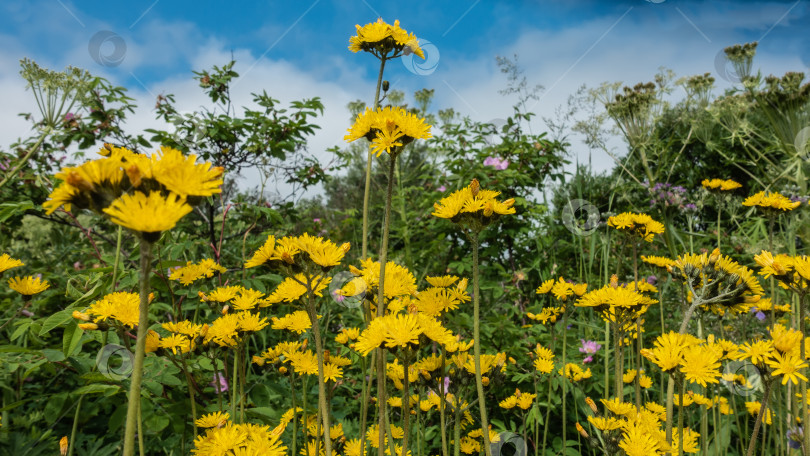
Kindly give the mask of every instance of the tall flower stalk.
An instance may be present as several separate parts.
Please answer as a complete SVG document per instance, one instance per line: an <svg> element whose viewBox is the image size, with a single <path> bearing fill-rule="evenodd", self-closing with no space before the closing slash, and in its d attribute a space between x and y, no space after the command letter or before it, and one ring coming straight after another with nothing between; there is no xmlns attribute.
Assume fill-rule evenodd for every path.
<svg viewBox="0 0 810 456"><path fill-rule="evenodd" d="M140 424L139 413L141 381L149 322L149 282L152 263L152 245L160 239L162 232L174 228L180 219L193 210L191 204L202 202L203 198L221 192L223 170L206 163L197 164L195 155L185 156L178 150L165 147L151 157L135 153L127 149L105 145L98 153L103 157L78 166L64 168L55 176L63 182L54 189L43 206L48 214L57 210L86 209L108 216L112 222L134 232L140 240L140 253L138 327L136 346L128 400L123 452L125 456L134 456L134 438L136 430ZM88 324L91 330L96 324Z"/></svg>
<svg viewBox="0 0 810 456"><path fill-rule="evenodd" d="M479 234L487 226L493 222L501 215L514 214L514 198L501 202L495 198L501 193L494 191L481 189L477 179L473 179L469 186L453 193L434 205L433 216L449 219L460 226L464 230L471 242L473 258L473 297L474 313L473 324L475 380L479 406L484 449L487 456L491 456L485 397L484 393L481 369L480 304L479 271Z"/></svg>

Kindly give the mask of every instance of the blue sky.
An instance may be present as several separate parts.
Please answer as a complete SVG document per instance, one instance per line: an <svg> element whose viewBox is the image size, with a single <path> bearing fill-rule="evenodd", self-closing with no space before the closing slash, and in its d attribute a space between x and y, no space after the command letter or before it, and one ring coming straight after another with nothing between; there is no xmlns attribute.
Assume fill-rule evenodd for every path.
<svg viewBox="0 0 810 456"><path fill-rule="evenodd" d="M810 72L810 0L745 2L653 0L617 1L494 1L488 0L395 2L367 0L271 1L227 2L171 0L115 2L67 0L5 0L0 7L0 89L6 105L0 114L0 147L5 148L28 127L15 114L32 109L32 101L17 73L17 60L27 56L50 68L62 68L68 64L83 67L129 89L141 108L132 118L131 126L135 131L156 126L152 109L156 94L175 93L181 109L193 110L205 101L190 77L192 71L226 63L233 52L242 78L233 92L238 104L250 104L250 93L264 90L283 101L320 95L326 105L323 129L310 145L315 154L340 143L348 121L345 105L351 100L371 98L378 64L370 55L353 54L346 49L355 25L374 21L379 15L389 22L399 18L403 27L433 44L429 70L411 72L399 61L388 65L386 75L394 87L409 93L424 87L436 89L435 109L450 107L481 121L507 117L514 101L496 93L507 83L495 64L495 57L518 54L529 83L546 86L540 101L532 108L541 115L548 115L582 84L593 87L604 81L622 81L630 85L651 80L660 66L671 68L680 76L723 70L714 61L725 45L760 40L755 67L766 74L781 74L789 70ZM572 141L572 154L581 160L588 154L581 142ZM593 158L597 168L606 169L612 165L607 155ZM107 32L107 40L93 51L92 39L100 32ZM731 84L718 77L718 92ZM118 58L117 64L103 64L106 57Z"/></svg>

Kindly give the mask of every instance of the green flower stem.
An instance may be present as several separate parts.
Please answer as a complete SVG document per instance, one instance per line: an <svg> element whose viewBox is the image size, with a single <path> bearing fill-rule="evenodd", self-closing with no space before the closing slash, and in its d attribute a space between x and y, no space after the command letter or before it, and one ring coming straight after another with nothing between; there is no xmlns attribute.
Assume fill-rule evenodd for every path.
<svg viewBox="0 0 810 456"><path fill-rule="evenodd" d="M75 440L77 433L78 421L80 413L84 393L78 399L71 432L71 436L69 440L68 452L67 455L72 456L73 452L73 448Z"/></svg>
<svg viewBox="0 0 810 456"><path fill-rule="evenodd" d="M636 328L637 334L635 346L635 356L636 372L634 384L635 394L635 405L637 409L641 407L641 394L640 381L642 370L641 350L643 345L641 321L640 315L636 320ZM637 242L633 239L633 265L635 285L634 286L637 290L639 280L638 271Z"/></svg>
<svg viewBox="0 0 810 456"><path fill-rule="evenodd" d="M680 386L679 411L678 417L679 443L679 456L683 456L684 452L683 440L684 438L684 400L683 398L685 394L685 379L681 378Z"/></svg>
<svg viewBox="0 0 810 456"><path fill-rule="evenodd" d="M137 430L139 450L139 456L145 456L145 448L143 436L142 421L142 402L143 401L139 400L137 406Z"/></svg>
<svg viewBox="0 0 810 456"><path fill-rule="evenodd" d="M404 244L405 261L408 268L412 270L414 266L412 260L411 244L410 240L409 225L406 212L406 198L405 191L403 187L402 176L402 165L398 165L396 171L398 191L399 194L400 218L402 230L402 237Z"/></svg>
<svg viewBox="0 0 810 456"><path fill-rule="evenodd" d="M446 351L444 347L442 347L441 362L439 382L440 400L439 404L442 450L442 456L449 456L448 449L446 426L446 395L444 378L445 374L444 370L446 359Z"/></svg>
<svg viewBox="0 0 810 456"><path fill-rule="evenodd" d="M367 425L368 405L371 385L370 384L374 369L374 357L377 353L372 353L372 359L370 364L368 367L371 371L367 377L362 379L362 391L361 396L362 400L361 411L360 438L361 455L365 455ZM361 372L365 373L367 368L365 357L360 357L361 368Z"/></svg>
<svg viewBox="0 0 810 456"><path fill-rule="evenodd" d="M810 422L810 408L807 401L807 386L806 382L800 382L800 389L802 398L803 410L803 417L802 422L804 427L803 438L803 446L805 454L810 454L810 429L807 429L808 425ZM805 311L805 293L801 293L799 299L799 307L800 329L802 334L807 334ZM800 360L806 360L806 350L805 345L803 342L800 346ZM807 368L804 368L799 372L806 376Z"/></svg>
<svg viewBox="0 0 810 456"><path fill-rule="evenodd" d="M152 244L145 240L140 240L140 286L139 291L140 295L139 318L135 355L128 399L123 456L134 456L134 442L136 426L140 427L140 420L138 420L145 349L149 320L149 279L151 270L152 250Z"/></svg>
<svg viewBox="0 0 810 456"><path fill-rule="evenodd" d="M385 207L381 248L379 257L380 267L380 272L378 289L377 310L377 317L384 317L385 307L385 298L384 287L390 224L391 214L391 206L393 189L394 175L398 151L391 151L389 158L390 162L389 165ZM378 456L384 456L384 438L383 431L385 428L385 419L387 415L387 410L385 383L385 351L382 347L378 349L379 357L377 361L377 385L378 395L377 399L379 415L378 420L378 429L379 439Z"/></svg>
<svg viewBox="0 0 810 456"><path fill-rule="evenodd" d="M118 265L120 261L120 257L122 238L122 226L119 225L117 231L116 251L115 258L115 262L113 267L113 271L111 289L112 292L115 292L117 285L117 277Z"/></svg>
<svg viewBox="0 0 810 456"><path fill-rule="evenodd" d="M218 367L217 359L213 355L211 352L211 361L214 368L215 373L214 377L215 381L215 387L217 394L219 410L221 412L223 412L222 390L220 385L221 385Z"/></svg>
<svg viewBox="0 0 810 456"><path fill-rule="evenodd" d="M245 405L246 399L245 394L245 390L248 360L250 359L248 351L249 349L249 345L247 340L245 340L240 351L240 362L239 366L240 370L239 383L240 422L245 423Z"/></svg>
<svg viewBox="0 0 810 456"><path fill-rule="evenodd" d="M751 437L747 451L747 456L753 456L755 451L758 433L768 407L768 402L771 390L772 380L763 378L765 385L764 396L761 402L761 406L755 422Z"/></svg>
<svg viewBox="0 0 810 456"><path fill-rule="evenodd" d="M403 430L404 434L402 442L402 454L407 455L409 447L410 419L410 393L409 386L410 388L409 376L410 352L409 354L406 349L403 358L404 377L403 384L402 413L403 413Z"/></svg>
<svg viewBox="0 0 810 456"><path fill-rule="evenodd" d="M473 257L473 290L474 314L473 318L474 326L474 359L476 386L478 397L482 430L483 444L486 456L491 456L486 406L482 380L481 363L480 316L479 263L479 241L478 232L473 232L470 237L472 243Z"/></svg>
<svg viewBox="0 0 810 456"><path fill-rule="evenodd" d="M715 455L720 455L719 444L719 429L720 431L718 412L718 407L713 405L712 409L713 427L713 438L715 450ZM714 404L717 397L716 390L712 387L712 403Z"/></svg>
<svg viewBox="0 0 810 456"><path fill-rule="evenodd" d="M543 452L545 455L545 452L547 441L549 422L551 407L552 383L550 377L548 381L547 408L544 423L543 440L542 449L543 447ZM555 350L556 340L554 332L554 325L552 324L549 328L551 339L551 347L550 347L552 354Z"/></svg>
<svg viewBox="0 0 810 456"><path fill-rule="evenodd" d="M306 456L310 456L309 446L306 442L307 432L308 434L307 420L308 416L307 397L307 376L302 374L302 403L304 422L304 449L306 453Z"/></svg>
<svg viewBox="0 0 810 456"><path fill-rule="evenodd" d="M189 390L189 394L191 407L192 422L194 433L194 438L196 439L198 432L196 422L196 406L195 402L194 393L193 381L186 362L185 357L181 355L181 359L182 369L187 381L188 386Z"/></svg>
<svg viewBox="0 0 810 456"><path fill-rule="evenodd" d="M2 189L33 156L40 147L47 136L52 130L52 126L47 126L43 131L38 140L11 170L7 173L5 177L0 183L0 189Z"/></svg>
<svg viewBox="0 0 810 456"><path fill-rule="evenodd" d="M460 400L457 395L454 399L456 403L454 409L455 414L454 421L454 456L460 456L460 442L461 438L460 434L461 404Z"/></svg>
<svg viewBox="0 0 810 456"><path fill-rule="evenodd" d="M371 145L369 145L367 161L364 192L363 209L362 243L361 246L361 259L366 259L368 254L368 218L369 202L371 182L371 174L373 155ZM372 109L376 110L379 103L379 97L386 59L386 55L380 58L380 67L376 87L373 107Z"/></svg>
<svg viewBox="0 0 810 456"><path fill-rule="evenodd" d="M290 379L290 390L292 403L293 415L292 426L293 424L291 447L292 450L291 455L297 455L297 439L298 421L296 417L297 413L296 397L295 392L294 374L294 370L292 367L289 369Z"/></svg>
<svg viewBox="0 0 810 456"><path fill-rule="evenodd" d="M721 213L722 215L721 206L721 200L722 199L718 198L717 217L717 223L716 227L717 231L717 248L721 250Z"/></svg>
<svg viewBox="0 0 810 456"><path fill-rule="evenodd" d="M325 455L332 455L332 444L330 436L330 409L327 399L326 386L324 376L324 352L321 334L320 325L317 318L317 313L315 308L314 293L310 287L309 294L309 303L307 308L312 324L313 334L315 341L318 366L319 409L323 420L323 436Z"/></svg>
<svg viewBox="0 0 810 456"><path fill-rule="evenodd" d="M605 346L604 355L604 391L603 398L607 401L609 398L610 373L609 366L609 358L608 353L610 345L609 343L611 335L610 323L605 321L605 331L604 348ZM614 349L614 357L615 355L615 347Z"/></svg>
<svg viewBox="0 0 810 456"><path fill-rule="evenodd" d="M569 313L566 311L563 316L562 341L562 363L564 375L563 375L561 380L562 392L562 433L563 447L567 447L567 386L568 380L565 369L567 360L566 356L568 319Z"/></svg>
<svg viewBox="0 0 810 456"><path fill-rule="evenodd" d="M238 381L238 372L239 356L240 350L238 344L234 352L234 356L233 375L230 383L231 399L231 415L234 422L239 423L237 416L237 409L238 405L237 401Z"/></svg>

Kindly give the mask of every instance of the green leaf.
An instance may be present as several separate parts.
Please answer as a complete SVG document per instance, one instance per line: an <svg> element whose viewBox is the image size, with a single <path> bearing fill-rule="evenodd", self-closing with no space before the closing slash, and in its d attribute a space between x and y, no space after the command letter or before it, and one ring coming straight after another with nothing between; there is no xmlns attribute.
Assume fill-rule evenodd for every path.
<svg viewBox="0 0 810 456"><path fill-rule="evenodd" d="M29 201L23 201L21 202L8 202L0 204L0 222L4 222L11 217L15 215L24 213L25 211L33 209L34 207L33 203Z"/></svg>
<svg viewBox="0 0 810 456"><path fill-rule="evenodd" d="M72 393L77 394L103 394L106 396L111 396L118 392L121 388L117 385L113 385L97 383L85 385L77 389Z"/></svg>
<svg viewBox="0 0 810 456"><path fill-rule="evenodd" d="M169 417L162 415L157 414L153 414L146 418L143 423L146 428L150 430L155 432L159 432L166 428L170 423Z"/></svg>
<svg viewBox="0 0 810 456"><path fill-rule="evenodd" d="M245 411L247 415L252 416L268 421L272 421L277 420L280 416L278 410L268 407L255 407L257 408L252 408Z"/></svg>
<svg viewBox="0 0 810 456"><path fill-rule="evenodd" d="M30 349L13 345L4 345L0 347L0 353L32 353L36 351L31 349Z"/></svg>
<svg viewBox="0 0 810 456"><path fill-rule="evenodd" d="M78 321L73 320L65 329L63 337L63 353L66 357L70 357L80 343L84 331L78 327Z"/></svg>
<svg viewBox="0 0 810 456"><path fill-rule="evenodd" d="M69 307L61 311L55 313L48 317L44 322L40 331L39 335L43 336L55 328L62 325L66 323L72 319L72 313L74 309L70 305Z"/></svg>
<svg viewBox="0 0 810 456"><path fill-rule="evenodd" d="M62 361L66 358L62 351L51 349L44 349L40 351L44 357L50 362L57 362Z"/></svg>

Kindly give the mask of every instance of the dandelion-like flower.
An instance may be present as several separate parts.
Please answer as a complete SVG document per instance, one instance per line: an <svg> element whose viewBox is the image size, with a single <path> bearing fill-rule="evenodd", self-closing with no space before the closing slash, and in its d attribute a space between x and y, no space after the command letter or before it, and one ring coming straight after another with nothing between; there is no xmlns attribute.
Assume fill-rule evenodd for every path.
<svg viewBox="0 0 810 456"><path fill-rule="evenodd" d="M663 234L665 229L663 224L655 220L650 216L645 214L627 212L614 216L608 218L608 226L615 228L622 231L638 235L645 241L652 242L655 234Z"/></svg>
<svg viewBox="0 0 810 456"><path fill-rule="evenodd" d="M143 235L148 241L153 242L158 239L161 232L173 228L180 219L191 211L192 207L186 203L184 199L177 195L171 194L166 197L155 191L148 195L138 192L131 194L126 194L116 200L108 207L103 210L111 219L115 223L130 229Z"/></svg>
<svg viewBox="0 0 810 456"><path fill-rule="evenodd" d="M0 275L7 270L24 265L25 264L21 261L10 257L8 254L4 253L5 254L0 255Z"/></svg>
<svg viewBox="0 0 810 456"><path fill-rule="evenodd" d="M777 192L770 193L770 192L761 191L745 199L742 204L749 207L755 206L767 212L769 211L773 213L792 211L800 206L802 202L798 201L794 202L785 196Z"/></svg>
<svg viewBox="0 0 810 456"><path fill-rule="evenodd" d="M8 279L8 284L11 289L21 294L26 299L27 299L34 295L42 292L49 288L50 284L46 280L42 280L40 277L30 276L23 277L16 277Z"/></svg>
<svg viewBox="0 0 810 456"><path fill-rule="evenodd" d="M728 179L725 180L721 179L714 178L712 179L704 179L701 184L706 189L710 191L729 192L742 187L742 185L734 180Z"/></svg>
<svg viewBox="0 0 810 456"><path fill-rule="evenodd" d="M508 199L502 202L496 199L500 192L481 189L477 179L473 179L469 186L457 191L435 203L433 215L440 218L445 218L457 223L468 223L475 227L483 227L500 215L515 214L514 199Z"/></svg>
<svg viewBox="0 0 810 456"><path fill-rule="evenodd" d="M419 45L417 38L413 33L409 33L400 27L399 20L395 20L393 25L388 24L380 18L375 22L361 26L356 24L357 35L350 38L349 50L355 53L362 51L371 53L379 58L391 58L399 56L402 51L416 54L423 59L425 58L424 53ZM387 56L390 51L395 53L391 56Z"/></svg>
<svg viewBox="0 0 810 456"><path fill-rule="evenodd" d="M426 139L431 137L431 126L425 123L425 119L408 112L404 108L387 106L389 107L373 109L368 108L356 118L355 122L344 137L344 141L351 142L363 137L372 142L372 149L378 156L384 151L390 154L398 152L397 147L402 147L417 139Z"/></svg>

